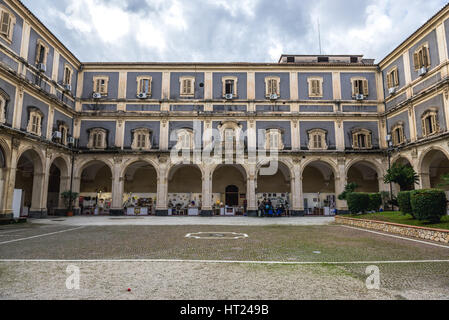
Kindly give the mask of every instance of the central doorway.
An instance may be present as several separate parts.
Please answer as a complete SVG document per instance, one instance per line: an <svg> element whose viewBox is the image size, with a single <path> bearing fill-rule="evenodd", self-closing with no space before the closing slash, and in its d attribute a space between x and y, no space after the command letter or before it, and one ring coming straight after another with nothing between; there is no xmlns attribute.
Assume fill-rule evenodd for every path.
<svg viewBox="0 0 449 320"><path fill-rule="evenodd" d="M229 186L227 186L225 190L225 198L226 206L234 207L239 205L239 189L237 186L231 185Z"/></svg>

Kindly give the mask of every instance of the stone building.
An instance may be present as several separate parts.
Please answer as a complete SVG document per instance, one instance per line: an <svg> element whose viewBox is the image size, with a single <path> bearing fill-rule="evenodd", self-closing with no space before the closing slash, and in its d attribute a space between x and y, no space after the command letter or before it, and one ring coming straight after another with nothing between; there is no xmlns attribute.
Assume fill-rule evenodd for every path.
<svg viewBox="0 0 449 320"><path fill-rule="evenodd" d="M59 193L69 190L79 192L83 198L75 204L78 213L88 202L104 200L105 211L112 215L123 214L124 203L138 197L152 200L152 213L165 216L172 204L194 202L202 215L210 215L215 205L221 203L234 207L244 207L250 216L256 214L259 200L269 197L285 200L292 214L316 213L317 208L332 207L339 211L347 211L347 204L337 198L348 182L358 182L360 191L373 192L390 190L383 180L391 154L391 163L399 162L411 165L420 176L419 188L437 187L442 174L449 172L448 128L449 120L449 44L449 5L441 10L378 64L361 56L337 55L321 56L283 55L277 63L81 63L19 0L0 0L0 216L10 219L18 202L22 211L35 218L63 212L64 204ZM234 151L229 161L217 162L206 157L195 160L194 155L216 144ZM278 170L271 175L260 174L267 164L267 158L249 156L255 152L270 148L278 156ZM173 158L175 148L181 148L184 156ZM192 155L192 162L174 160L185 159ZM385 138L391 134L391 148Z"/></svg>

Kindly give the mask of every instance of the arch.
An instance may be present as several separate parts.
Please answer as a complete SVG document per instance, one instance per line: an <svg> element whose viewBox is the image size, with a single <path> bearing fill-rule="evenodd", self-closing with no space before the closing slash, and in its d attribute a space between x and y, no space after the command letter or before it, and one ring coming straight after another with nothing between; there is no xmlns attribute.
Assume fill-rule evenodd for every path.
<svg viewBox="0 0 449 320"><path fill-rule="evenodd" d="M219 203L228 204L228 206L234 207L232 214L237 214L242 207L244 211L245 202L247 195L247 183L249 175L247 168L240 164L220 164L214 168L211 175L212 203L216 204ZM225 189L232 185L236 187L240 190L238 196L229 197ZM241 197L240 195L245 195L245 197Z"/></svg>
<svg viewBox="0 0 449 320"><path fill-rule="evenodd" d="M445 149L441 147L437 146L431 146L422 152L418 162L418 171L419 169L422 173L423 171L423 166L425 165L424 161L430 152L435 151L441 151L448 159L449 157L449 152Z"/></svg>
<svg viewBox="0 0 449 320"><path fill-rule="evenodd" d="M321 158L317 157L315 158L311 158L307 160L302 164L301 171L301 177L303 174L305 169L311 164L315 162L322 162L327 164L332 170L336 180L340 178L338 172L337 165L332 160L325 158Z"/></svg>
<svg viewBox="0 0 449 320"><path fill-rule="evenodd" d="M3 148L0 144L0 169L2 169L6 167L6 155L4 151L3 152Z"/></svg>
<svg viewBox="0 0 449 320"><path fill-rule="evenodd" d="M448 153L438 147L429 148L420 161L420 172L421 184L423 188L440 188L440 187L449 191L449 187L445 186L439 186L443 181L441 180L441 176L449 173L449 158Z"/></svg>
<svg viewBox="0 0 449 320"><path fill-rule="evenodd" d="M369 166L373 166L378 176L378 177L382 177L384 172L380 166L375 160L362 158L358 157L349 161L345 168L345 174L347 178L350 169L355 165L359 163L364 163L368 165Z"/></svg>
<svg viewBox="0 0 449 320"><path fill-rule="evenodd" d="M301 196L303 200L304 211L308 214L319 215L329 215L332 209L336 208L336 193L338 190L339 177L334 163L326 158L312 158L305 162L301 172L302 192Z"/></svg>
<svg viewBox="0 0 449 320"><path fill-rule="evenodd" d="M398 154L394 156L393 156L391 160L392 165L393 164L398 162L403 164L407 163L411 165L412 167L412 162L408 155Z"/></svg>
<svg viewBox="0 0 449 320"><path fill-rule="evenodd" d="M97 162L101 162L108 166L112 173L113 171L113 164L109 160L103 159L99 159L93 158L95 159L87 158L85 159L84 159L79 163L75 166L74 175L74 177L80 177L83 170L87 167L92 163Z"/></svg>
<svg viewBox="0 0 449 320"><path fill-rule="evenodd" d="M42 154L33 147L24 147L19 154L16 166L16 172L14 189L19 189L23 191L24 207L21 213L29 216L38 218L42 217L45 205L42 201L42 197L44 186L44 176ZM28 213L26 213L24 208L28 208Z"/></svg>
<svg viewBox="0 0 449 320"><path fill-rule="evenodd" d="M284 159L277 159L278 162L285 166L288 170L289 178L294 177L294 169L292 164L288 161ZM257 163L256 168L256 176L258 175L261 168L269 163L270 160L268 159L266 160L262 160ZM279 170L279 165L278 168Z"/></svg>
<svg viewBox="0 0 449 320"><path fill-rule="evenodd" d="M160 178L159 170L159 166L153 159L141 158L136 158L138 159L133 158L126 161L123 165L120 172L120 177L124 177L125 174L128 168L136 163L140 162L144 162L152 166L156 171L158 179Z"/></svg>
<svg viewBox="0 0 449 320"><path fill-rule="evenodd" d="M8 145L4 140L0 138L0 151L1 155L0 156L4 158L2 159L3 163L3 167L0 164L0 168L7 168L10 167L10 149Z"/></svg>
<svg viewBox="0 0 449 320"><path fill-rule="evenodd" d="M45 158L41 150L40 151L37 147L33 146L25 146L19 149L18 156L17 154L18 163L22 156L28 153L31 157L34 164L37 164L37 168L35 167L36 172L42 173L44 171L43 168L45 162Z"/></svg>
<svg viewBox="0 0 449 320"><path fill-rule="evenodd" d="M346 177L348 183L353 182L358 185L357 192L380 192L379 178L383 176L378 174L380 169L371 161L363 160L359 160L357 161L351 161L346 170Z"/></svg>

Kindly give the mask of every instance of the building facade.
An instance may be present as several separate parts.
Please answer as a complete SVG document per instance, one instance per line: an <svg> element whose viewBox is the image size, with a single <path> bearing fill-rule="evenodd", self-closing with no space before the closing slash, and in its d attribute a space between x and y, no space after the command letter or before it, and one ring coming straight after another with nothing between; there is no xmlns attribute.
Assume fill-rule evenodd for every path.
<svg viewBox="0 0 449 320"><path fill-rule="evenodd" d="M80 193L83 199L75 204L78 212L94 199L96 204L103 198L106 211L112 215L124 214L124 205L138 198L147 200L153 214L168 215L170 207L194 202L201 215L211 215L215 206L222 203L232 207L242 207L250 215L255 215L261 199L270 197L286 201L292 214L301 215L325 207L345 212L348 205L337 198L348 182L356 182L362 192L390 191L383 178L390 162L410 164L421 177L417 188L438 187L442 175L449 172L449 6L445 7L379 63L361 56L317 56L283 55L277 63L81 63L19 0L0 0L0 217L12 218L18 190L22 190L21 207L32 217L42 217L64 211L65 205L59 193L70 190ZM262 173L267 165L268 157L258 156L265 150L275 151L278 170L268 175ZM204 156L211 146L232 151L229 159L220 155L219 159Z"/></svg>

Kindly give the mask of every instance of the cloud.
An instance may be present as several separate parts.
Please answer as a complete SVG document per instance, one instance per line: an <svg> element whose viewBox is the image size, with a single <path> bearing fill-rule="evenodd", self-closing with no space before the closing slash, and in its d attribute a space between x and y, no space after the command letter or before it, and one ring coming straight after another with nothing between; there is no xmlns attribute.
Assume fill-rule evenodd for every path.
<svg viewBox="0 0 449 320"><path fill-rule="evenodd" d="M150 61L171 62L175 61L222 62L236 61L259 62L277 62L280 53L319 54L318 29L320 20L322 49L325 54L364 54L366 58L381 59L446 4L443 0L350 0L319 0L313 1L271 0L114 0L22 0L58 38L82 61Z"/></svg>

